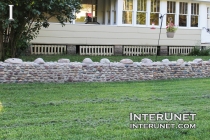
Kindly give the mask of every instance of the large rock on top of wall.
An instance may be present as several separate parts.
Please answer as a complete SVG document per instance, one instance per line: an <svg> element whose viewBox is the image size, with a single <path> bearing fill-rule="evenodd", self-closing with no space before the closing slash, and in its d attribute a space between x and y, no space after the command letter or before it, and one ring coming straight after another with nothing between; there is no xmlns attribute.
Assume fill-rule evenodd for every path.
<svg viewBox="0 0 210 140"><path fill-rule="evenodd" d="M151 64L153 61L151 59L145 58L141 60L141 62L147 64Z"/></svg>
<svg viewBox="0 0 210 140"><path fill-rule="evenodd" d="M90 58L86 58L81 62L87 64L92 64L93 62Z"/></svg>
<svg viewBox="0 0 210 140"><path fill-rule="evenodd" d="M110 60L106 58L102 58L100 61L100 63L107 64L111 63L110 62Z"/></svg>
<svg viewBox="0 0 210 140"><path fill-rule="evenodd" d="M60 59L59 58L58 63L70 63L70 60L68 59Z"/></svg>
<svg viewBox="0 0 210 140"><path fill-rule="evenodd" d="M38 58L34 60L34 63L40 64L44 64L45 62L42 58Z"/></svg>
<svg viewBox="0 0 210 140"><path fill-rule="evenodd" d="M182 59L178 59L176 63L179 65L183 64L184 62L184 60Z"/></svg>
<svg viewBox="0 0 210 140"><path fill-rule="evenodd" d="M23 62L21 59L17 58L10 58L8 59L7 59L3 62L8 63L15 64L19 64Z"/></svg>
<svg viewBox="0 0 210 140"><path fill-rule="evenodd" d="M167 59L163 59L162 62L163 63L169 63L171 62Z"/></svg>
<svg viewBox="0 0 210 140"><path fill-rule="evenodd" d="M202 63L203 61L203 60L199 58L200 59L194 59L193 62L196 63Z"/></svg>
<svg viewBox="0 0 210 140"><path fill-rule="evenodd" d="M133 64L133 61L130 59L123 59L119 62L121 63L126 64Z"/></svg>

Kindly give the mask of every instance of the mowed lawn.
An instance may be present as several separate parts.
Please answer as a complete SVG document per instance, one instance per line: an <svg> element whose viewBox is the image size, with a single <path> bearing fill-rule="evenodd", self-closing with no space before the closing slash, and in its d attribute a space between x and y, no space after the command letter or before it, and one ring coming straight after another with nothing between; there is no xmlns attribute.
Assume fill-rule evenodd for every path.
<svg viewBox="0 0 210 140"><path fill-rule="evenodd" d="M0 114L0 139L21 140L78 140L129 140L209 140L210 136L210 79L205 78L203 79L187 79L167 80L132 82L98 83L73 83L57 84L53 83L43 84L39 83L27 84L0 84L0 101L3 105L3 109ZM129 120L129 113L166 113L164 112L181 113L196 113L195 121L156 121L155 123L196 124L196 128L180 129L176 128L164 129L151 129L145 128L131 129L130 124L134 122ZM148 121L135 121L135 123L153 123L155 122Z"/></svg>
<svg viewBox="0 0 210 140"><path fill-rule="evenodd" d="M169 59L171 61L175 61L179 59L183 59L185 61L192 61L197 58L200 58L206 61L210 60L210 56L157 56L157 58L156 60L156 56L90 56L72 55L31 55L27 56L21 56L20 59L22 59L24 61L33 61L37 58L42 58L47 62L52 61L56 61L61 58L65 58L70 59L71 62L76 62L74 61L81 62L86 58L91 58L93 62L101 62L99 61L103 58L107 58L112 62L121 62L119 61L123 59L126 58L133 60L135 62L140 62L142 59L147 58L148 58L154 61L162 61L164 59Z"/></svg>

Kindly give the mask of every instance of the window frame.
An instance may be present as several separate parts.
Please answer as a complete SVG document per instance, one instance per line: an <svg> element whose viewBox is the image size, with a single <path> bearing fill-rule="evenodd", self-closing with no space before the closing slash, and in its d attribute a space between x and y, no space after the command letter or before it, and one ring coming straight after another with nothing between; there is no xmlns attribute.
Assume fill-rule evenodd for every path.
<svg viewBox="0 0 210 140"><path fill-rule="evenodd" d="M125 25L132 25L133 23L133 19L134 5L134 0L123 0L123 4L122 15L122 24ZM126 12L130 13L131 11L131 23L124 23L124 12ZM124 4L125 1L131 1L132 3L132 8L131 9L127 9L125 8L126 6Z"/></svg>
<svg viewBox="0 0 210 140"><path fill-rule="evenodd" d="M200 7L199 3L192 2L190 5L191 6L191 10L190 13L191 11L190 16L190 27L194 28L198 28L199 27L199 8L200 9L199 5ZM198 18L197 21L198 19L198 24L197 22L198 25L196 26L192 26L192 18L193 16ZM196 4L194 5L197 5L195 7L199 6L198 7L197 9L196 7L196 13L194 13L194 9L192 9L192 5ZM194 8L194 7L193 6L193 8Z"/></svg>
<svg viewBox="0 0 210 140"><path fill-rule="evenodd" d="M188 26L189 18L188 20L189 10L188 12L189 8L188 7L189 3L187 2L179 2L179 9L178 22L178 26L180 27L184 27L184 28L188 27ZM186 16L186 26L180 26L180 16ZM181 11L181 3L182 3L186 4L187 5L183 7L183 14ZM186 6L186 10L185 8ZM186 12L186 13L185 14L185 12Z"/></svg>
<svg viewBox="0 0 210 140"><path fill-rule="evenodd" d="M150 3L150 14L149 12L150 16L149 15L150 19L149 18L150 22L149 25L151 26L154 21L155 23L155 20L151 21L152 19L151 18L151 14L158 14L158 18L157 19L158 23L154 25L159 26L160 24L159 16L160 12L160 0L151 0ZM156 7L156 11L154 6L154 4L155 6L155 2L157 4Z"/></svg>
<svg viewBox="0 0 210 140"><path fill-rule="evenodd" d="M166 20L166 25L168 25L169 20L168 22L168 17L169 19L168 15L173 15L174 16L174 20L170 21L174 24L176 23L176 9L177 9L176 5L176 1L167 1L167 9ZM172 10L168 10L171 8L171 6L169 6L168 5L170 2L170 5L172 5Z"/></svg>
<svg viewBox="0 0 210 140"><path fill-rule="evenodd" d="M135 10L136 14L136 25L147 25L147 0L142 0L137 0L136 11ZM145 15L145 24L138 24L138 19L137 21L138 16L137 18L138 14L139 13L144 13ZM140 7L140 10L138 10L139 5L139 1L140 1L140 3L144 2L143 3L143 9L141 9L142 3Z"/></svg>

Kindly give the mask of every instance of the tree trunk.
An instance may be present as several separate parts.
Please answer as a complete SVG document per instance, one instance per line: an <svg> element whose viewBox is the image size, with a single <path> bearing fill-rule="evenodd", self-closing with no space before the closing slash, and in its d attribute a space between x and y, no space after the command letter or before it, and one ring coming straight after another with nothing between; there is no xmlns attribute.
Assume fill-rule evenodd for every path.
<svg viewBox="0 0 210 140"><path fill-rule="evenodd" d="M3 61L4 59L3 46L3 31L1 27L0 30L0 60Z"/></svg>

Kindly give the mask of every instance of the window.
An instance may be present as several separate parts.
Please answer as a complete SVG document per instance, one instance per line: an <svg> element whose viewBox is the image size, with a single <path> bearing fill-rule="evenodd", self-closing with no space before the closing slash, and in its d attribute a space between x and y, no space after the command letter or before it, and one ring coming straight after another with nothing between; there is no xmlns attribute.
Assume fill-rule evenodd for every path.
<svg viewBox="0 0 210 140"><path fill-rule="evenodd" d="M169 25L167 24L171 22L175 24L175 18L176 6L176 2L174 1L168 1L167 4L167 10L166 21L166 25Z"/></svg>
<svg viewBox="0 0 210 140"><path fill-rule="evenodd" d="M136 24L146 25L144 24L146 24L146 8L147 0L137 0L137 15L136 13L137 17L136 16L137 20L136 18Z"/></svg>
<svg viewBox="0 0 210 140"><path fill-rule="evenodd" d="M97 1L95 0L83 0L81 4L82 6L81 10L80 8L80 13L77 13L76 16L76 25L77 23L81 23L83 24L87 22L92 22L93 20L93 22L97 21L97 14L96 16L97 10Z"/></svg>
<svg viewBox="0 0 210 140"><path fill-rule="evenodd" d="M159 25L159 18L160 4L160 0L151 0L151 6L150 21L150 25L151 25L153 21L155 25Z"/></svg>
<svg viewBox="0 0 210 140"><path fill-rule="evenodd" d="M191 3L191 27L198 27L198 23L199 11L199 4L197 3Z"/></svg>
<svg viewBox="0 0 210 140"><path fill-rule="evenodd" d="M133 0L124 0L123 3L123 15L122 13L123 18L121 19L123 19L122 23L125 24L132 24L133 9Z"/></svg>
<svg viewBox="0 0 210 140"><path fill-rule="evenodd" d="M179 7L180 7L179 12L179 26L181 26L186 27L187 25L187 21L188 7L188 3L184 2L180 2Z"/></svg>

